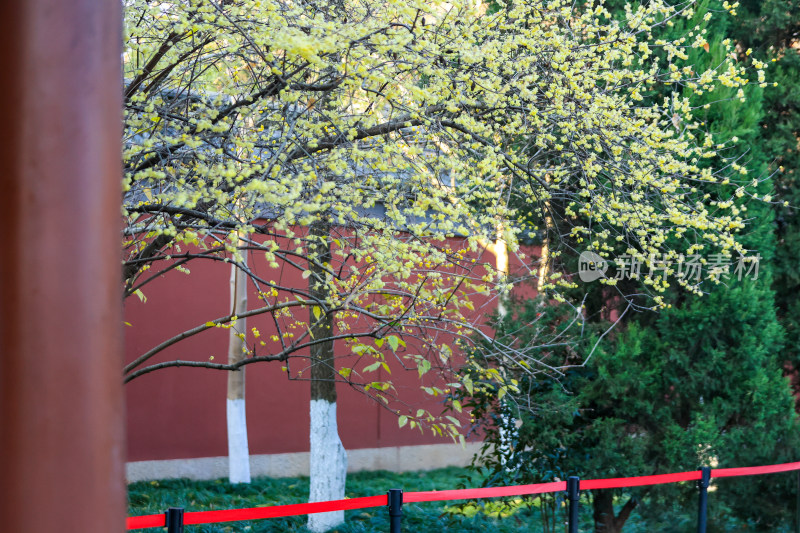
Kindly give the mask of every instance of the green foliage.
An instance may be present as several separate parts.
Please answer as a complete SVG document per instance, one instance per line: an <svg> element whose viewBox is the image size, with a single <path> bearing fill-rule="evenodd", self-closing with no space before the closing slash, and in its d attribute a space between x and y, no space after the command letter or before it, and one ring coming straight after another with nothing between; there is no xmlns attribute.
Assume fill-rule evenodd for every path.
<svg viewBox="0 0 800 533"><path fill-rule="evenodd" d="M707 465L728 467L789 461L797 439L797 428L792 412L793 401L775 354L781 351L782 334L769 300L757 283L746 281L660 313L647 328L633 321L625 332L596 349L587 364L567 369L560 380L545 380L518 375L520 394L508 394L505 406L514 416L503 419L490 389L470 399L488 435L484 460L493 473L489 483L543 482L575 475L585 478L631 476L691 470ZM714 497L729 506L729 511L770 529L786 518L785 503L774 505L775 491L764 491L759 479L733 483L725 480ZM627 494L647 501L645 519L659 520L669 512L675 501L684 503L679 512L686 514L695 495L692 485L630 490ZM516 306L517 315L503 321L503 330L525 333L524 323L543 327L560 322L551 306L529 301ZM591 334L582 341L554 350L553 357L569 357L569 352L588 354L595 342ZM502 447L505 438L511 448L503 456L493 455L492 445Z"/></svg>
<svg viewBox="0 0 800 533"><path fill-rule="evenodd" d="M795 42L800 31L800 3L796 0L740 0L739 13L734 25L736 39L746 48L752 48L758 52L763 53L784 51Z"/></svg>
<svg viewBox="0 0 800 533"><path fill-rule="evenodd" d="M432 502L404 505L403 530L418 533L438 533L442 531L488 533L523 533L548 531L545 520L558 520L561 533L566 509L562 493L553 498L519 498L506 502L498 499L464 502ZM166 480L132 483L129 487L129 512L130 516L161 513L170 506L184 507L189 511L217 510L303 502L307 496L308 478L255 478L250 485L232 485L225 480L204 481ZM389 488L402 488L406 491L442 490L462 487L467 471L455 467L431 471L402 473L380 472L355 473L348 476L348 498L382 494ZM250 521L186 526L187 533L250 533L307 532L303 516ZM681 532L694 530L694 502L687 507L674 504L667 512L647 522L634 515L625 526L628 533ZM344 533L387 532L389 528L386 508L377 507L346 512L347 522L333 531ZM710 497L710 533L752 531L752 523L719 518L719 512L725 505L713 491ZM584 496L581 504L580 531L588 531L591 526L590 506ZM483 472L472 473L472 479L482 478ZM767 477L774 483L782 475ZM649 501L643 500L639 506L647 506ZM157 530L137 530L146 533Z"/></svg>
<svg viewBox="0 0 800 533"><path fill-rule="evenodd" d="M777 247L775 265L775 287L780 318L787 331L787 348L785 356L796 368L800 362L800 307L795 296L800 288L800 270L798 266L798 251L800 247L800 219L797 215L797 207L800 203L800 188L798 184L800 168L800 150L798 144L800 133L800 93L796 90L800 79L800 52L795 49L789 49L779 56L770 71L771 78L779 85L765 89L765 106L767 110L762 126L762 145L772 164L771 168L776 172L776 188L781 202L788 202L788 206L778 203L775 207Z"/></svg>
<svg viewBox="0 0 800 533"><path fill-rule="evenodd" d="M696 134L743 141L725 148L725 156L735 160L757 183L753 194L737 195L733 207L747 212L751 225L738 238L743 247L761 256L758 279L723 279L721 284L703 283L704 297L698 298L670 288L663 299L668 308L659 313L632 314L597 346L596 341L607 327L608 307L627 305L633 298L622 298L597 285L579 287L586 295L584 336L553 347L550 360L570 363L560 378L548 379L506 368L505 379L518 379L517 389L500 404L492 396L492 388L469 398L489 439L483 457L493 473L490 483L547 481L576 474L584 478L644 475L696 469L704 465L724 467L775 463L796 460L798 433L791 392L781 370L786 357L784 333L776 314L775 295L770 291L776 254L772 211L768 164L781 149L785 158L797 153L796 118L795 71L788 70L793 52L788 52L770 66L769 76L783 78L788 87L782 95L761 80L745 87L743 101L732 88L724 102L684 87L703 129ZM751 529L773 531L786 524L794 493L792 476L716 481L712 530L731 531L745 523ZM687 509L694 509L695 488L690 484L628 490L619 493L618 505L632 499L649 531L690 531L693 513L687 523ZM517 302L499 326L499 335L524 335L539 328L560 329L566 317L564 309L543 301ZM741 33L744 25L726 14L708 20L709 47L690 49L686 63L701 71L723 60L725 34ZM794 305L800 278L790 266L797 253L781 242L775 279L783 284L782 312ZM664 30L667 40L688 33L696 21L683 20ZM722 11L722 3L712 0L699 5L695 18L703 21L705 10ZM719 195L735 192L731 186L712 184L701 188ZM636 283L627 283L619 295L635 294ZM782 229L793 211L777 212ZM790 330L790 351L797 347L796 327ZM784 176L778 187L797 192ZM659 100L669 93L650 92L646 97ZM781 238L800 240L794 229ZM780 99L787 115L775 114ZM776 134L768 135L766 124L775 124ZM746 47L741 49L743 58L750 57ZM793 285L784 281L794 275Z"/></svg>
<svg viewBox="0 0 800 533"><path fill-rule="evenodd" d="M769 171L774 173L774 183L778 201L774 203L776 250L773 266L778 316L788 335L783 358L797 368L800 361L800 323L797 318L800 312L795 295L800 286L797 264L797 251L800 247L800 221L796 213L796 206L800 205L800 190L797 183L800 166L799 140L800 136L800 93L796 90L800 79L800 52L796 47L800 26L800 3L796 0L743 0L739 8L739 16L732 21L731 28L742 50L752 49L752 56L768 62L767 84L764 89L763 110L758 132L752 143L763 152L764 161L769 164Z"/></svg>
<svg viewBox="0 0 800 533"><path fill-rule="evenodd" d="M188 511L213 510L299 503L308 499L308 478L255 478L250 485L232 485L223 480L207 481L172 480L135 483L129 486L129 513L133 515L162 513L169 506L183 506ZM453 502L430 502L403 505L403 530L419 533L438 533L442 531L475 532L520 533L530 531L530 524L538 521L538 510L536 506L503 513L507 519L491 518L482 513L469 516L454 511ZM369 472L349 474L347 497L355 497L385 494L388 488L402 488L407 491L424 491L457 488L463 483L464 471L455 467L427 472L414 472L401 474L386 472ZM307 532L304 516L252 521L222 523L186 527L187 533L258 532ZM389 530L388 515L385 507L347 511L345 524L335 530L341 533L362 533Z"/></svg>

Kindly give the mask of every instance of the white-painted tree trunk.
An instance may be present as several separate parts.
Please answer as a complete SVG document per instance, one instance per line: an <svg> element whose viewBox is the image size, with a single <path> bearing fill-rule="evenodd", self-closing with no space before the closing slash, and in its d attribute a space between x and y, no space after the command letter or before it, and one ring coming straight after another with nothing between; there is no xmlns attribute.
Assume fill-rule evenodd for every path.
<svg viewBox="0 0 800 533"><path fill-rule="evenodd" d="M512 451L512 444L518 435L518 429L513 415L507 405L506 400L502 399L500 403L500 410L501 426L499 430L499 437L500 443L498 449L501 463L505 465ZM509 272L509 257L507 244L503 236L503 227L499 226L497 230L497 240L487 248L495 255L495 267L503 282L507 280ZM507 315L507 305L508 295L502 292L498 298L497 312L501 320ZM507 465L507 469L511 469L513 465Z"/></svg>
<svg viewBox="0 0 800 533"><path fill-rule="evenodd" d="M229 464L229 479L230 483L250 483L251 479L250 472L248 440L245 409L245 398L233 399L227 398L227 405L228 442Z"/></svg>
<svg viewBox="0 0 800 533"><path fill-rule="evenodd" d="M245 371L243 366L240 370L228 372L227 415L228 449L229 467L229 483L250 483L251 479L250 471L245 398ZM237 265L232 265L231 280L231 314L236 315L247 310L247 276ZM230 365L242 360L245 354L246 319L238 319L229 331L229 348L228 359ZM242 261L243 265L246 260L244 255Z"/></svg>
<svg viewBox="0 0 800 533"><path fill-rule="evenodd" d="M310 435L310 481L309 502L344 499L348 457L338 434L336 411L337 400L334 343L331 338L333 327L333 315L320 307L315 314L312 310L309 314L311 337L319 341L310 347L311 368ZM330 301L328 281L329 274L322 265L330 265L331 259L329 228L323 224L314 224L309 229L309 256L315 260L309 262L309 294L316 300L324 303ZM342 524L344 520L344 511L309 514L308 527L313 533L322 533Z"/></svg>
<svg viewBox="0 0 800 533"><path fill-rule="evenodd" d="M310 488L309 501L313 502L343 499L345 495L345 489L347 465L347 455L339 437L336 416L336 404L322 399L317 399L310 402ZM308 528L315 533L322 533L342 524L344 520L344 510L335 512L310 514L308 520Z"/></svg>

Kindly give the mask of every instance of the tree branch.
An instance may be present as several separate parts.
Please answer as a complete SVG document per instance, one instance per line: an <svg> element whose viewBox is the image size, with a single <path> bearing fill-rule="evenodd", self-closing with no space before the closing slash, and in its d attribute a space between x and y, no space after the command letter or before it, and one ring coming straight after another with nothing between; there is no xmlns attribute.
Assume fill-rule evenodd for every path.
<svg viewBox="0 0 800 533"><path fill-rule="evenodd" d="M310 300L306 301L299 300L297 301L280 303L272 306L268 306L235 315L227 315L205 323L183 332L163 342L140 356L135 360L124 367L123 373L126 374L158 353L180 341L214 327L220 324L224 324L232 321L234 317L239 318L244 318L291 307L309 305L313 305L316 303Z"/></svg>

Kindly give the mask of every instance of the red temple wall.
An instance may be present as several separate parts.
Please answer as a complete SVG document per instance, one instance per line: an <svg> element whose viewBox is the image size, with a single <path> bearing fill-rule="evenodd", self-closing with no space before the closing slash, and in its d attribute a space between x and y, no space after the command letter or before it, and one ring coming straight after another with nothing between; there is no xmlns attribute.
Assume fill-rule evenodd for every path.
<svg viewBox="0 0 800 533"><path fill-rule="evenodd" d="M134 379L125 386L127 418L127 459L133 461L223 456L227 454L226 415L226 375L224 371L183 367L161 369ZM228 314L230 294L230 265L212 260L194 260L188 275L173 271L147 284L143 290L147 299L144 303L134 296L127 298L125 306L127 362L168 338L190 328ZM289 379L280 362L263 362L246 366L246 399L250 454L270 454L308 451L309 382ZM427 444L449 443L450 439L399 427L394 414L345 384L338 384L338 428L345 448L350 449ZM177 359L227 361L228 329L212 328L175 344L156 357L157 361ZM441 411L441 403L420 392L417 371L405 371L394 359L391 379L399 394L408 402L435 412ZM304 286L306 282L297 269L272 270L274 276L280 276L282 285ZM247 330L256 325L267 339L271 333L268 314L248 319ZM486 316L496 307L490 300L476 306L476 313ZM493 254L486 252L480 260L494 264ZM529 286L521 290L527 295L535 294ZM255 292L251 290L250 301L255 302Z"/></svg>

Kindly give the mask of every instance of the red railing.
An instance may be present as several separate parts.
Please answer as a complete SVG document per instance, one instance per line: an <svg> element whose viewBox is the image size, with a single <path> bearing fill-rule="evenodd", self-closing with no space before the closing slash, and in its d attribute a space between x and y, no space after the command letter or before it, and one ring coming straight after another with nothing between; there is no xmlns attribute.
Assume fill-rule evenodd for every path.
<svg viewBox="0 0 800 533"><path fill-rule="evenodd" d="M349 510L385 506L389 504L388 495L378 495L340 500L265 507L211 511L187 512L183 514L183 524L187 525L273 518L343 510ZM406 492L402 494L402 503L459 500L517 496L567 491L567 480L538 484L451 490L418 492ZM700 481L702 477L702 470L634 477L579 480L579 490L605 489L642 486L691 481ZM710 469L710 478L719 478L768 474L800 470L800 462L751 467ZM127 518L127 529L166 527L166 513L153 515L133 516Z"/></svg>

